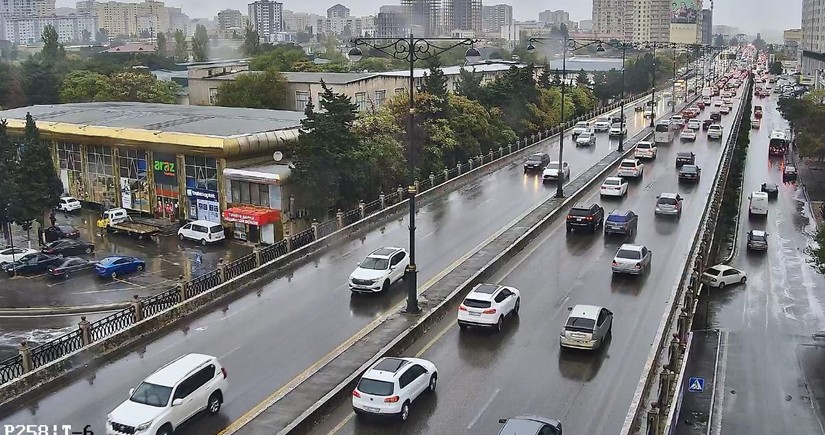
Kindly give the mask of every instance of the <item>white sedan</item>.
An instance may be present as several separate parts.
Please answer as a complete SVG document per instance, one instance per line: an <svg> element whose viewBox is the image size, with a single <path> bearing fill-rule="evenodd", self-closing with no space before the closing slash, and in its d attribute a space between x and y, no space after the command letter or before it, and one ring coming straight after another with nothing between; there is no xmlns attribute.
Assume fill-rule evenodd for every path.
<svg viewBox="0 0 825 435"><path fill-rule="evenodd" d="M744 284L747 280L745 272L723 264L719 264L708 269L701 277L702 282L713 288L719 288L721 289L728 285L734 285L739 283Z"/></svg>
<svg viewBox="0 0 825 435"><path fill-rule="evenodd" d="M691 129L685 129L681 131L680 136L680 140L687 141L687 140L691 141L695 141L697 136L695 130Z"/></svg>
<svg viewBox="0 0 825 435"><path fill-rule="evenodd" d="M22 256L39 252L36 250L18 247L8 247L0 250L0 264L9 263L17 260L21 258Z"/></svg>
<svg viewBox="0 0 825 435"><path fill-rule="evenodd" d="M558 161L551 161L544 170L542 176L543 182L557 181L558 180L564 181L570 177L570 168L568 162L564 162L560 165ZM561 175L559 169L561 167Z"/></svg>
<svg viewBox="0 0 825 435"><path fill-rule="evenodd" d="M621 177L607 177L603 182L600 188L600 196L612 196L623 197L628 193L629 184L627 180Z"/></svg>

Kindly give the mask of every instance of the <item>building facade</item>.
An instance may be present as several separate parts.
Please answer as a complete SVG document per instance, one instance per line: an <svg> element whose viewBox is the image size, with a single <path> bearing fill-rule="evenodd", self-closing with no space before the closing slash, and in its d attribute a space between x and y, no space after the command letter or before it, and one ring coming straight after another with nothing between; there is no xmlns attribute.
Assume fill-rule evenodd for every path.
<svg viewBox="0 0 825 435"><path fill-rule="evenodd" d="M445 0L443 8L443 18L445 27L444 30L451 33L456 30L470 30L476 32L482 32L482 0Z"/></svg>
<svg viewBox="0 0 825 435"><path fill-rule="evenodd" d="M622 39L629 41L633 39L633 22L634 0L593 0L592 16L593 26L593 33L598 35L607 34L621 34L625 36Z"/></svg>
<svg viewBox="0 0 825 435"><path fill-rule="evenodd" d="M503 4L487 6L482 6L482 13L483 31L486 33L499 33L502 27L511 25L513 22L513 8L511 5Z"/></svg>
<svg viewBox="0 0 825 435"><path fill-rule="evenodd" d="M810 76L816 76L815 82L821 86L822 78L822 70L825 69L825 9L820 1L816 0L803 0L801 25L802 31L802 41L800 47L802 52L801 57L801 71L803 75Z"/></svg>
<svg viewBox="0 0 825 435"><path fill-rule="evenodd" d="M218 12L216 20L218 29L223 30L235 28L244 28L244 17L242 13L238 10L230 9L226 9Z"/></svg>
<svg viewBox="0 0 825 435"><path fill-rule="evenodd" d="M337 4L327 9L327 18L333 19L334 18L346 18L350 17L350 9L342 4Z"/></svg>
<svg viewBox="0 0 825 435"><path fill-rule="evenodd" d="M551 25L558 26L562 23L570 23L570 18L569 13L563 10L558 10L554 11L550 10L545 10L544 12L540 12L538 17L538 21L547 24Z"/></svg>
<svg viewBox="0 0 825 435"><path fill-rule="evenodd" d="M701 43L705 45L713 45L713 34L712 30L713 26L712 9L702 9L702 22L701 26L702 38Z"/></svg>
<svg viewBox="0 0 825 435"><path fill-rule="evenodd" d="M702 21L703 17L702 6L702 0L686 0L688 1L672 2L671 15L670 42L682 44L694 44L701 43L702 39Z"/></svg>
<svg viewBox="0 0 825 435"><path fill-rule="evenodd" d="M382 38L395 38L408 36L410 29L408 22L408 17L404 10L403 6L382 6L375 20L375 37Z"/></svg>
<svg viewBox="0 0 825 435"><path fill-rule="evenodd" d="M800 54L801 56L800 48L803 38L802 29L787 29L783 31L783 44L782 51L785 56L786 60L799 60Z"/></svg>
<svg viewBox="0 0 825 435"><path fill-rule="evenodd" d="M269 36L283 31L283 4L270 0L258 0L248 5L248 16L253 29L257 31L262 41L269 41Z"/></svg>
<svg viewBox="0 0 825 435"><path fill-rule="evenodd" d="M312 27L316 24L318 19L323 18L319 15L306 13L300 13L284 10L283 13L283 18L285 31L292 32L311 32Z"/></svg>
<svg viewBox="0 0 825 435"><path fill-rule="evenodd" d="M51 16L55 14L55 0L0 0L0 17L15 18L27 18Z"/></svg>
<svg viewBox="0 0 825 435"><path fill-rule="evenodd" d="M153 33L173 31L170 20L170 12L163 2L152 0L146 0L141 3L118 2L114 1L94 3L94 14L98 19L99 26L107 31L111 37L122 35L128 36L141 34L141 30L147 33L151 28ZM91 5L88 1L84 6L84 11L88 11Z"/></svg>
<svg viewBox="0 0 825 435"><path fill-rule="evenodd" d="M98 21L96 17L90 16L52 16L50 17L13 18L0 18L3 22L0 28L4 31L0 35L0 39L4 39L19 45L29 45L42 43L41 36L45 26L51 26L57 31L59 42L64 43L87 43L94 40L98 27Z"/></svg>
<svg viewBox="0 0 825 435"><path fill-rule="evenodd" d="M353 37L356 36L363 36L363 31L362 18L349 16L351 17L342 17L328 18L318 17L311 27L311 34L324 34L341 35Z"/></svg>
<svg viewBox="0 0 825 435"><path fill-rule="evenodd" d="M411 32L417 35L432 37L441 35L444 30L444 20L441 0L401 0L401 4L404 10Z"/></svg>

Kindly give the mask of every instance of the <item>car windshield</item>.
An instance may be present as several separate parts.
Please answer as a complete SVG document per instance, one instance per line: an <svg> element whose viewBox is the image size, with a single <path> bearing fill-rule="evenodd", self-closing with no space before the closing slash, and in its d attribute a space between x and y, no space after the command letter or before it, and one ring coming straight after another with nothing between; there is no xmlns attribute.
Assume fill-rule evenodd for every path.
<svg viewBox="0 0 825 435"><path fill-rule="evenodd" d="M361 378L358 384L357 389L361 392L372 395L381 396L389 396L393 393L394 387L392 382L383 381L367 378Z"/></svg>
<svg viewBox="0 0 825 435"><path fill-rule="evenodd" d="M698 171L698 167L697 167L693 165L684 165L683 167L682 165L681 171L687 173L694 173Z"/></svg>
<svg viewBox="0 0 825 435"><path fill-rule="evenodd" d="M367 257L360 263L360 268L364 269L377 270L387 270L389 263L389 259L372 257Z"/></svg>
<svg viewBox="0 0 825 435"><path fill-rule="evenodd" d="M569 214L575 216L589 216L590 214L590 209L576 208L572 208Z"/></svg>
<svg viewBox="0 0 825 435"><path fill-rule="evenodd" d="M542 155L540 154L534 154L528 157L528 161L533 162L540 162L542 159Z"/></svg>
<svg viewBox="0 0 825 435"><path fill-rule="evenodd" d="M605 117L597 119L597 122L602 123L609 123L610 121L610 119Z"/></svg>
<svg viewBox="0 0 825 435"><path fill-rule="evenodd" d="M634 162L622 162L620 165L621 167L626 168L634 168L636 167L636 163Z"/></svg>
<svg viewBox="0 0 825 435"><path fill-rule="evenodd" d="M624 223L627 219L625 215L617 214L610 214L612 215L608 216L607 221L612 222Z"/></svg>
<svg viewBox="0 0 825 435"><path fill-rule="evenodd" d="M692 158L692 154L690 153L684 152L680 152L676 154L678 158L683 158L687 159Z"/></svg>
<svg viewBox="0 0 825 435"><path fill-rule="evenodd" d="M172 388L144 382L143 381L135 390L130 399L130 401L150 406L159 407L166 407L172 392Z"/></svg>
<svg viewBox="0 0 825 435"><path fill-rule="evenodd" d="M579 137L582 138L586 139L590 137L590 133L586 131L584 132L582 132Z"/></svg>
<svg viewBox="0 0 825 435"><path fill-rule="evenodd" d="M559 169L559 164L557 163L550 163L549 165L548 163L547 169Z"/></svg>
<svg viewBox="0 0 825 435"><path fill-rule="evenodd" d="M585 122L578 122L576 125L576 127L583 128L583 127L585 128L589 125Z"/></svg>
<svg viewBox="0 0 825 435"><path fill-rule="evenodd" d="M640 251L624 249L620 249L616 254L616 258L636 260L641 259L641 253Z"/></svg>
<svg viewBox="0 0 825 435"><path fill-rule="evenodd" d="M565 326L565 329L570 331L591 332L593 331L596 322L592 319L579 317L569 317Z"/></svg>
<svg viewBox="0 0 825 435"><path fill-rule="evenodd" d="M664 205L676 205L677 203L676 199L674 198L659 198L657 202L657 204Z"/></svg>
<svg viewBox="0 0 825 435"><path fill-rule="evenodd" d="M641 142L637 144L637 148L640 149L647 149L651 148L651 143Z"/></svg>
<svg viewBox="0 0 825 435"><path fill-rule="evenodd" d="M754 241L765 241L766 239L766 237L764 235L760 234L751 234L751 239Z"/></svg>
<svg viewBox="0 0 825 435"><path fill-rule="evenodd" d="M621 181L617 179L606 179L603 183L603 185L612 186L617 186L621 184Z"/></svg>

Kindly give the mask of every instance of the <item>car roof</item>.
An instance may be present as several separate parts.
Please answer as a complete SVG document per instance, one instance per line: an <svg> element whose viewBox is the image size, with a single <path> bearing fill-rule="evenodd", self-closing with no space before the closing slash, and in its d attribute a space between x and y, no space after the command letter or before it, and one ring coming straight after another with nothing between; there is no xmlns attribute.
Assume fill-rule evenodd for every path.
<svg viewBox="0 0 825 435"><path fill-rule="evenodd" d="M597 319L600 311L602 307L591 305L582 304L578 304L573 307L570 311L569 317L576 317L593 319Z"/></svg>
<svg viewBox="0 0 825 435"><path fill-rule="evenodd" d="M190 373L208 363L216 360L216 357L203 354L191 353L182 356L163 366L145 379L145 382L163 386L173 386L184 378Z"/></svg>
<svg viewBox="0 0 825 435"><path fill-rule="evenodd" d="M371 379L392 382L398 373L400 369L413 362L409 359L396 357L385 357L380 360L367 371L363 376Z"/></svg>
<svg viewBox="0 0 825 435"><path fill-rule="evenodd" d="M504 427L509 431L505 434L503 427L500 433L502 435L519 434L537 434L545 424L548 424L556 427L560 424L560 420L531 415L522 415L516 417L508 418Z"/></svg>
<svg viewBox="0 0 825 435"><path fill-rule="evenodd" d="M669 198L676 199L679 195L675 193L671 193L667 192L665 193L661 193L659 196L659 198Z"/></svg>
<svg viewBox="0 0 825 435"><path fill-rule="evenodd" d="M697 170L699 169L697 165L690 164L686 164L682 166L680 170L683 171L688 171L696 169Z"/></svg>
<svg viewBox="0 0 825 435"><path fill-rule="evenodd" d="M655 142L647 141L639 141L638 143L637 141L637 146L643 144L653 145L654 143Z"/></svg>
<svg viewBox="0 0 825 435"><path fill-rule="evenodd" d="M604 181L606 181L605 182L609 180L612 181L623 181L624 179L620 177L616 176L609 176L611 177L606 177Z"/></svg>
<svg viewBox="0 0 825 435"><path fill-rule="evenodd" d="M504 286L493 284L479 284L467 295L465 299L469 299L482 300L486 301L491 300L498 290Z"/></svg>
<svg viewBox="0 0 825 435"><path fill-rule="evenodd" d="M633 213L632 210L618 210L618 209L610 212L609 216L615 215L622 216L626 216L631 213Z"/></svg>
<svg viewBox="0 0 825 435"><path fill-rule="evenodd" d="M110 264L120 259L125 258L133 258L135 257L125 256L110 256L102 259L97 263L105 265Z"/></svg>
<svg viewBox="0 0 825 435"><path fill-rule="evenodd" d="M635 164L640 161L639 160L634 158L626 158L628 159L623 159L621 163L631 163Z"/></svg>
<svg viewBox="0 0 825 435"><path fill-rule="evenodd" d="M619 248L619 250L626 250L641 251L643 247L643 245L641 245L625 243L626 244L622 244Z"/></svg>
<svg viewBox="0 0 825 435"><path fill-rule="evenodd" d="M204 220L194 220L188 223L190 223L199 225L204 226L211 227L216 225L220 225L221 224L215 222Z"/></svg>
<svg viewBox="0 0 825 435"><path fill-rule="evenodd" d="M595 204L578 203L571 208L573 209L577 209L590 210L593 206Z"/></svg>
<svg viewBox="0 0 825 435"><path fill-rule="evenodd" d="M383 247L374 251L367 256L369 257L388 258L398 252L402 250L402 248L396 247Z"/></svg>

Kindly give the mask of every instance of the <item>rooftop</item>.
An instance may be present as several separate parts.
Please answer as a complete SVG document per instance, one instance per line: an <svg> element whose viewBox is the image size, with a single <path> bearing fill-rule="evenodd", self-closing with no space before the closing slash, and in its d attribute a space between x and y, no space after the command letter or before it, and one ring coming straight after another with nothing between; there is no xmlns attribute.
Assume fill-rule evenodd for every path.
<svg viewBox="0 0 825 435"><path fill-rule="evenodd" d="M127 53L150 52L155 52L155 48L153 44L135 43L129 43L119 46L110 48L101 52L106 53Z"/></svg>

